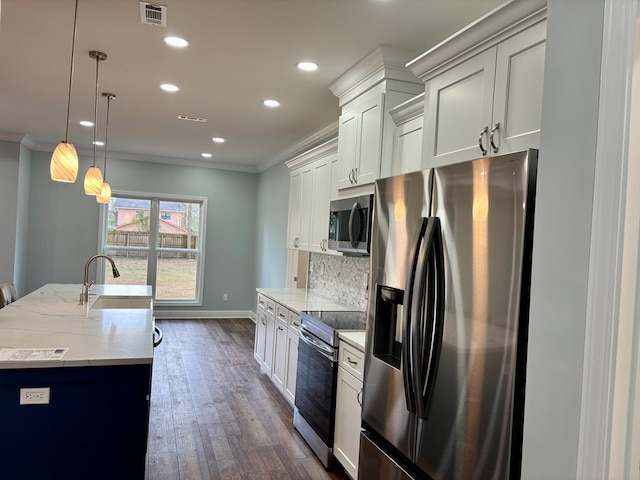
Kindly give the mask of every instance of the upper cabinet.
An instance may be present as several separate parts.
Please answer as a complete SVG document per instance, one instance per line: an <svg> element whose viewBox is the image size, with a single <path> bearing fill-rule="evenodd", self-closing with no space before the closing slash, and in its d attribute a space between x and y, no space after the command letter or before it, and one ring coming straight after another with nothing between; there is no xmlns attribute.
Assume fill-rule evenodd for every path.
<svg viewBox="0 0 640 480"><path fill-rule="evenodd" d="M393 137L393 151L390 172L382 172L382 176L405 174L410 172L417 171L422 169L422 150L424 119L424 103L425 94L423 93L394 108L390 113L396 126Z"/></svg>
<svg viewBox="0 0 640 480"><path fill-rule="evenodd" d="M336 254L338 253L327 249L329 221L329 210L333 187L334 171L337 166L337 138L329 141L302 154L287 162L287 166L291 169L290 178L290 188L287 248L323 253Z"/></svg>
<svg viewBox="0 0 640 480"><path fill-rule="evenodd" d="M348 190L354 187L370 185L386 170L390 170L394 130L395 126L390 116L390 112L393 108L423 91L423 85L405 66L408 61L416 55L412 52L382 45L345 73L329 87L338 98L343 111L339 119L336 187L342 197L356 195L360 192Z"/></svg>
<svg viewBox="0 0 640 480"><path fill-rule="evenodd" d="M526 2L507 3L411 62L408 67L425 82L425 107L422 167L426 168L459 162L483 156L502 154L539 146L546 35L546 1L530 0Z"/></svg>

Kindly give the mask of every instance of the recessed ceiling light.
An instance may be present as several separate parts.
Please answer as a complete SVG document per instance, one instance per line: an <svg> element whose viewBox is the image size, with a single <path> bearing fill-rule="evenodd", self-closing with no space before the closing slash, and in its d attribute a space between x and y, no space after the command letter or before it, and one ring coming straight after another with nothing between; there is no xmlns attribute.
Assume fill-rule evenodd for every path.
<svg viewBox="0 0 640 480"><path fill-rule="evenodd" d="M94 125L94 123L90 121L84 121L84 120L79 122L80 124L81 125L87 127L93 127Z"/></svg>
<svg viewBox="0 0 640 480"><path fill-rule="evenodd" d="M271 99L267 99L263 101L263 104L268 107L274 108L280 106L280 104L277 100Z"/></svg>
<svg viewBox="0 0 640 480"><path fill-rule="evenodd" d="M163 84L159 87L163 90L169 92L177 92L179 89L180 88L176 86L171 84Z"/></svg>
<svg viewBox="0 0 640 480"><path fill-rule="evenodd" d="M314 71L318 69L318 65L315 63L306 61L302 61L297 64L297 66L300 70L307 71Z"/></svg>
<svg viewBox="0 0 640 480"><path fill-rule="evenodd" d="M201 156L205 158L211 158L212 156L212 154L210 153L201 153Z"/></svg>
<svg viewBox="0 0 640 480"><path fill-rule="evenodd" d="M183 48L188 46L189 42L186 40L180 37L174 36L165 36L167 37L163 37L163 41L168 45L174 47Z"/></svg>
<svg viewBox="0 0 640 480"><path fill-rule="evenodd" d="M225 141L225 139L220 137L213 137L212 140L213 142L218 143L224 143Z"/></svg>
<svg viewBox="0 0 640 480"><path fill-rule="evenodd" d="M97 146L104 146L104 142L100 141L96 141L92 143L95 144Z"/></svg>

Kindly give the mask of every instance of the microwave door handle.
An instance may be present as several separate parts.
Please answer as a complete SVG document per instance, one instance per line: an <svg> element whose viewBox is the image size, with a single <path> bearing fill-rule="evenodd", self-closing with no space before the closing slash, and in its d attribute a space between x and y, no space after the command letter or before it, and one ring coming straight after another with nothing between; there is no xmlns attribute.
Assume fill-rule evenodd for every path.
<svg viewBox="0 0 640 480"><path fill-rule="evenodd" d="M409 257L410 264L407 273L405 284L405 304L403 310L403 327L402 336L401 365L407 410L413 414L416 410L416 400L413 368L411 359L412 355L411 327L414 320L412 313L414 309L413 308L416 273L419 257L427 224L427 218L421 218L419 227L416 233Z"/></svg>
<svg viewBox="0 0 640 480"><path fill-rule="evenodd" d="M354 241L353 234L353 223L356 210L360 209L360 204L357 202L355 202L351 210L349 218L348 229L348 234L350 243L353 248L357 248L357 243L358 242Z"/></svg>

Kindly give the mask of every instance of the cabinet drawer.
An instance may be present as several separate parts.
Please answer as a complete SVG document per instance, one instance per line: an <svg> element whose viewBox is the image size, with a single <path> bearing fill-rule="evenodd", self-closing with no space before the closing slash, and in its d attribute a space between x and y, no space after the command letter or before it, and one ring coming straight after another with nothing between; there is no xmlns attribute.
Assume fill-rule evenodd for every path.
<svg viewBox="0 0 640 480"><path fill-rule="evenodd" d="M267 297L262 294L258 294L258 300L257 304L259 308L260 307L266 310L267 306Z"/></svg>
<svg viewBox="0 0 640 480"><path fill-rule="evenodd" d="M288 326L290 330L295 331L296 335L298 333L300 324L300 315L294 312L290 311L289 310L288 321Z"/></svg>
<svg viewBox="0 0 640 480"><path fill-rule="evenodd" d="M287 325L288 320L288 316L289 312L288 309L281 305L276 303L275 306L275 311L276 319L283 322Z"/></svg>
<svg viewBox="0 0 640 480"><path fill-rule="evenodd" d="M344 341L341 340L339 350L339 366L342 366L346 371L351 373L358 379L362 381L363 377L364 359L364 353Z"/></svg>

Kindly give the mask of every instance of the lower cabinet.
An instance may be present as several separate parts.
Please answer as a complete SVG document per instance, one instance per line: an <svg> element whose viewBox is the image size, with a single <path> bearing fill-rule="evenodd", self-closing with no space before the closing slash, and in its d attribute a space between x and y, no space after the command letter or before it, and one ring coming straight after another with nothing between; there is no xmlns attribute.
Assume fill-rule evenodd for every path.
<svg viewBox="0 0 640 480"><path fill-rule="evenodd" d="M361 423L361 397L363 385L362 377L363 373L363 352L341 340L339 348L339 362L337 382L335 430L333 453L348 475L354 479L358 479L358 464Z"/></svg>
<svg viewBox="0 0 640 480"><path fill-rule="evenodd" d="M295 396L295 386L297 367L298 330L300 323L300 316L295 312L290 310L285 306L262 294L258 294L258 300L256 328L255 332L254 357L259 364L261 372L268 376L293 407Z"/></svg>

